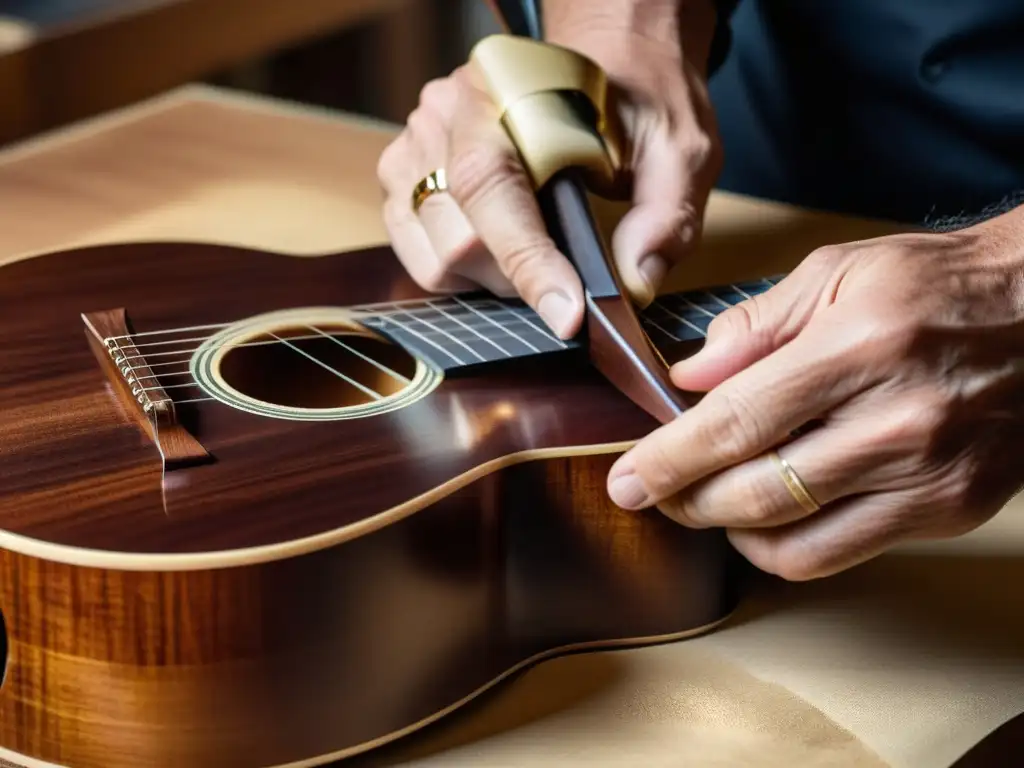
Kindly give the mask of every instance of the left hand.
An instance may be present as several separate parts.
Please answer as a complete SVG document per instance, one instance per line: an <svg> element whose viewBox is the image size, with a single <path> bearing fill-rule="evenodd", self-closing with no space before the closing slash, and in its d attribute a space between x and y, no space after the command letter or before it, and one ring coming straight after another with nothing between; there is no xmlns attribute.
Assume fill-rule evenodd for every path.
<svg viewBox="0 0 1024 768"><path fill-rule="evenodd" d="M672 381L683 390L708 392L697 405L649 435L617 461L609 476L609 494L621 507L635 509L656 505L668 516L690 527L725 527L734 546L757 567L794 581L826 576L872 558L902 540L956 536L968 532L997 513L1024 483L1020 443L1024 419L1024 207L952 234L906 234L827 247L814 252L773 289L723 313L711 323L707 343L698 354L672 367ZM774 448L794 468L821 508L810 514L791 495L767 453ZM814 419L824 424L786 443L790 433Z"/></svg>

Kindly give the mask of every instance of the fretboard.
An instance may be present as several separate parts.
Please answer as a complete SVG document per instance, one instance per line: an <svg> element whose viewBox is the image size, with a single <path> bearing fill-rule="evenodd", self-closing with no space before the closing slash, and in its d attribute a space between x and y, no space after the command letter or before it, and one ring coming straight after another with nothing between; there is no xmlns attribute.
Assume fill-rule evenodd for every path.
<svg viewBox="0 0 1024 768"><path fill-rule="evenodd" d="M508 360L562 353L581 348L577 340L563 341L554 336L535 312L520 300L500 299L487 294L474 294L411 302L376 305L360 308L356 318L366 326L375 330L447 372L454 372ZM769 289L779 278L768 278L661 296L639 315L649 338L669 358L672 345L704 339L711 320L727 308Z"/></svg>

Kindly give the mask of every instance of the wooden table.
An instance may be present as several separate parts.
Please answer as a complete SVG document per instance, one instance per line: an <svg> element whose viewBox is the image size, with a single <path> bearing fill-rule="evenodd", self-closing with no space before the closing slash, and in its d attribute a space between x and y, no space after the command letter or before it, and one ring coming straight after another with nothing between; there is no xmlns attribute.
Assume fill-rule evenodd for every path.
<svg viewBox="0 0 1024 768"><path fill-rule="evenodd" d="M20 14L4 16L0 7L0 144L130 103L325 34L354 25L380 14L417 5L417 0L165 0L88 0L77 13L72 12L76 3L66 2L68 16L44 13L56 0L33 0L20 7Z"/></svg>
<svg viewBox="0 0 1024 768"><path fill-rule="evenodd" d="M580 767L711 765L945 768L1024 707L1024 523L1024 504L1016 500L992 522L956 541L906 547L832 579L800 585L765 580L730 625L699 639L653 648L575 656L542 664L447 720L403 742L350 762L347 766L549 766ZM162 239L220 241L307 255L385 242L375 170L377 155L393 135L392 126L199 88L185 88L148 103L0 153L0 262L85 243ZM889 227L717 193L710 204L703 258L674 277L677 284L699 285L788 269L816 245L885 233Z"/></svg>

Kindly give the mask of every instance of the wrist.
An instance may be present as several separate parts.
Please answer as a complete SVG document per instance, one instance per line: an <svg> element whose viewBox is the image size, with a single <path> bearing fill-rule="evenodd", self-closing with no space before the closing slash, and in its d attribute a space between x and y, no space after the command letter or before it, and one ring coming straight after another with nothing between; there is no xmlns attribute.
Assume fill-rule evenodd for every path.
<svg viewBox="0 0 1024 768"><path fill-rule="evenodd" d="M594 60L612 76L628 76L631 70L644 66L653 60L661 62L668 60L681 64L684 58L693 67L705 75L716 23L714 0L549 0L543 0L545 39L549 42L578 51Z"/></svg>

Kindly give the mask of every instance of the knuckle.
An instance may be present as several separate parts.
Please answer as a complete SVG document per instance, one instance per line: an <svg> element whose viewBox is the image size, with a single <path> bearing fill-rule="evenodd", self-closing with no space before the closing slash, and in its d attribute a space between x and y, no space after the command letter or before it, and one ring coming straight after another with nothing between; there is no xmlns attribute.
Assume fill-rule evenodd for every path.
<svg viewBox="0 0 1024 768"><path fill-rule="evenodd" d="M419 103L421 107L428 109L437 109L442 107L450 101L454 89L454 85L448 76L429 80L421 89L419 97Z"/></svg>
<svg viewBox="0 0 1024 768"><path fill-rule="evenodd" d="M709 134L702 131L696 131L689 134L685 139L683 145L683 151L684 165L689 172L698 172L714 164L721 153L718 144Z"/></svg>
<svg viewBox="0 0 1024 768"><path fill-rule="evenodd" d="M714 415L701 421L696 427L700 440L722 461L728 464L733 464L744 460L757 451L764 442L765 434L761 419L745 394L735 390L720 390L705 397L705 401L714 398L713 403L709 403L708 413Z"/></svg>
<svg viewBox="0 0 1024 768"><path fill-rule="evenodd" d="M847 250L845 246L841 245L826 245L817 248L810 252L803 262L809 269L831 269L836 262L842 259L845 255Z"/></svg>
<svg viewBox="0 0 1024 768"><path fill-rule="evenodd" d="M545 238L529 239L497 255L501 267L506 277L526 294L530 293L530 284L542 274L550 263L549 256L550 241Z"/></svg>
<svg viewBox="0 0 1024 768"><path fill-rule="evenodd" d="M790 582L799 582L808 581L816 578L822 573L823 565L821 558L807 548L798 546L794 547L776 547L771 572L783 579Z"/></svg>
<svg viewBox="0 0 1024 768"><path fill-rule="evenodd" d="M471 206L492 193L510 180L516 178L521 171L515 158L508 152L501 148L482 143L476 143L453 155L448 164L446 171L451 195L464 207Z"/></svg>
<svg viewBox="0 0 1024 768"><path fill-rule="evenodd" d="M418 140L428 131L431 129L435 122L434 116L427 110L421 107L413 110L409 115L406 121L407 129L411 136Z"/></svg>
<svg viewBox="0 0 1024 768"><path fill-rule="evenodd" d="M826 555L808 546L798 537L787 536L768 533L755 532L751 535L743 537L742 549L746 558L761 570L791 582L801 582L815 579L821 575L826 565Z"/></svg>
<svg viewBox="0 0 1024 768"><path fill-rule="evenodd" d="M789 495L784 486L780 490L780 483L775 475L753 477L747 484L739 498L739 502L735 508L735 514L747 524L755 527L764 525L772 522L778 517L780 510L780 493Z"/></svg>
<svg viewBox="0 0 1024 768"><path fill-rule="evenodd" d="M681 494L669 497L658 504L658 509L665 515L676 522L690 528L704 528L709 526L706 513L696 501L688 495Z"/></svg>
<svg viewBox="0 0 1024 768"><path fill-rule="evenodd" d="M441 293L446 292L449 272L441 265L420 271L417 281L423 289L433 293Z"/></svg>
<svg viewBox="0 0 1024 768"><path fill-rule="evenodd" d="M386 188L387 188L394 177L396 171L400 164L404 146L403 136L400 135L385 147L378 158L376 166L376 173L379 183Z"/></svg>
<svg viewBox="0 0 1024 768"><path fill-rule="evenodd" d="M762 324L759 323L760 305L756 298L747 299L731 307L715 317L708 325L708 336L725 333L738 338L744 337Z"/></svg>

